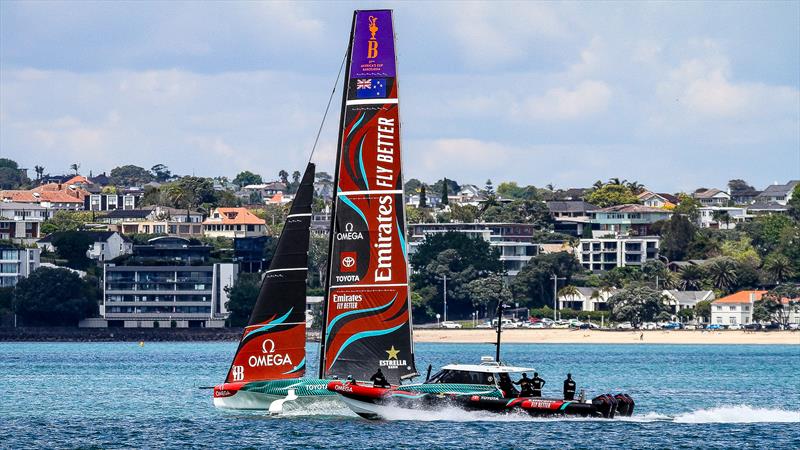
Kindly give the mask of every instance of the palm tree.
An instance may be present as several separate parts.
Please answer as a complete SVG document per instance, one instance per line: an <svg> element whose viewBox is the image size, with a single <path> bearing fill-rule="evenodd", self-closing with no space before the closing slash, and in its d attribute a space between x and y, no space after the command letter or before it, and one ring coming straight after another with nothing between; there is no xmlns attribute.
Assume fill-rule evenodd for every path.
<svg viewBox="0 0 800 450"><path fill-rule="evenodd" d="M79 174L80 163L74 163L70 165L70 169L74 171L76 176L77 175Z"/></svg>
<svg viewBox="0 0 800 450"><path fill-rule="evenodd" d="M604 183L600 180L596 180L592 186L595 189L599 189L603 187L604 185Z"/></svg>
<svg viewBox="0 0 800 450"><path fill-rule="evenodd" d="M738 276L736 263L733 259L725 257L720 258L716 258L705 265L707 277L713 286L725 292L730 292L736 285L738 281Z"/></svg>
<svg viewBox="0 0 800 450"><path fill-rule="evenodd" d="M720 224L724 222L726 226L725 228L729 230L729 225L731 218L730 213L726 210L715 210L712 215L713 220Z"/></svg>
<svg viewBox="0 0 800 450"><path fill-rule="evenodd" d="M37 181L41 181L42 177L43 177L44 167L39 165L35 165L34 170L37 176Z"/></svg>
<svg viewBox="0 0 800 450"><path fill-rule="evenodd" d="M608 184L615 185L623 185L625 184L627 180L620 180L620 178L616 177L614 177L609 179Z"/></svg>
<svg viewBox="0 0 800 450"><path fill-rule="evenodd" d="M686 291L693 290L700 290L705 273L702 267L695 265L690 265L683 267L680 272L678 285L680 290Z"/></svg>
<svg viewBox="0 0 800 450"><path fill-rule="evenodd" d="M282 170L279 171L279 177L282 183L289 185L288 184L288 177L289 175L287 171L282 169Z"/></svg>
<svg viewBox="0 0 800 450"><path fill-rule="evenodd" d="M644 191L644 185L641 184L636 181L630 181L632 182L627 182L626 185L633 193L638 195Z"/></svg>
<svg viewBox="0 0 800 450"><path fill-rule="evenodd" d="M567 298L573 301L580 295L580 291L576 287L571 285L567 285L560 289L557 294L559 298L564 297L562 298Z"/></svg>
<svg viewBox="0 0 800 450"><path fill-rule="evenodd" d="M763 267L763 270L767 272L772 279L779 283L780 283L786 279L791 277L795 274L790 261L785 255L778 253L773 253L767 257Z"/></svg>
<svg viewBox="0 0 800 450"><path fill-rule="evenodd" d="M194 193L182 186L177 184L170 184L167 190L167 199L177 208L182 206L186 206L187 216L187 222L190 222L190 211L196 200Z"/></svg>

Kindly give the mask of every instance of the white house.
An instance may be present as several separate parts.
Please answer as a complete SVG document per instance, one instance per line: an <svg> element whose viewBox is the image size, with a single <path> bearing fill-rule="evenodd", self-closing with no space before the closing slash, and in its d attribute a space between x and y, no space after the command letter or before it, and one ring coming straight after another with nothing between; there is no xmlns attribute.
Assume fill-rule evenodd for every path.
<svg viewBox="0 0 800 450"><path fill-rule="evenodd" d="M129 254L133 252L133 244L131 240L117 232L113 231L80 231L79 233L89 236L93 242L87 250L87 257L101 262L112 260L122 255ZM64 234L63 232L55 232L41 239L37 242L37 246L42 249L52 252L56 252L57 248L53 243L58 237Z"/></svg>
<svg viewBox="0 0 800 450"><path fill-rule="evenodd" d="M7 287L16 285L19 280L28 276L34 271L40 267L40 254L41 250L37 248L19 248L5 245L0 247L0 287Z"/></svg>
<svg viewBox="0 0 800 450"><path fill-rule="evenodd" d="M710 189L700 188L691 195L703 205L701 206L726 206L731 199L731 195L726 192L715 188Z"/></svg>
<svg viewBox="0 0 800 450"><path fill-rule="evenodd" d="M753 322L752 316L754 303L760 300L767 291L761 290L750 290L746 291L740 291L714 301L711 308L711 324L729 325L746 324Z"/></svg>
<svg viewBox="0 0 800 450"><path fill-rule="evenodd" d="M607 311L608 307L607 303L608 299L616 293L616 289L605 289L589 287L576 287L577 293L569 295L560 295L558 298L560 310L566 308L583 311Z"/></svg>
<svg viewBox="0 0 800 450"><path fill-rule="evenodd" d="M266 234L266 222L245 208L228 208L222 207L212 210L210 215L202 224L204 235L210 237L238 238L243 237L262 236Z"/></svg>
<svg viewBox="0 0 800 450"><path fill-rule="evenodd" d="M675 315L680 311L686 309L694 308L697 303L701 301L707 301L714 300L715 296L714 292L710 290L692 291L664 290L662 293L665 298L665 304L672 310L672 314Z"/></svg>

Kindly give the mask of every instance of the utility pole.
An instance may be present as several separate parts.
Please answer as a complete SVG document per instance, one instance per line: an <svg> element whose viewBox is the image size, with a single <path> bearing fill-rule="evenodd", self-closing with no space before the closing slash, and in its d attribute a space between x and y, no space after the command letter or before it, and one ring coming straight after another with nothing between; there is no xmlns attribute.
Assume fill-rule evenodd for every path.
<svg viewBox="0 0 800 450"><path fill-rule="evenodd" d="M443 280L443 321L447 321L447 278L446 274L442 274L442 278L436 277L436 279L440 279Z"/></svg>
<svg viewBox="0 0 800 450"><path fill-rule="evenodd" d="M553 320L557 320L557 304L558 300L557 293L557 286L558 280L566 280L566 278L564 277L558 277L555 273L550 277L553 281L554 285L553 286L554 297Z"/></svg>

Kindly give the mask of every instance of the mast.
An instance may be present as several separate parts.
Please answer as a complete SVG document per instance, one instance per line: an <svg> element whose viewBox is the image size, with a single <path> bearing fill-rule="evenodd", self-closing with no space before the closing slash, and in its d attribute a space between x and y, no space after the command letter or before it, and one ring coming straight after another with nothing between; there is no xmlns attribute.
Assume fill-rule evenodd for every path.
<svg viewBox="0 0 800 450"><path fill-rule="evenodd" d="M244 382L303 377L306 365L305 345L306 323L305 319L306 303L306 285L315 164L309 163L306 169L280 236L276 250L269 267L264 276L258 297L226 378L226 382Z"/></svg>
<svg viewBox="0 0 800 450"><path fill-rule="evenodd" d="M348 52L340 134L337 152L334 207L332 216L324 327L321 351L320 378L332 375L343 377L351 375L357 379L366 379L380 367L393 383L415 372L411 326L411 315L401 162L400 128L392 11L388 10L355 11Z"/></svg>

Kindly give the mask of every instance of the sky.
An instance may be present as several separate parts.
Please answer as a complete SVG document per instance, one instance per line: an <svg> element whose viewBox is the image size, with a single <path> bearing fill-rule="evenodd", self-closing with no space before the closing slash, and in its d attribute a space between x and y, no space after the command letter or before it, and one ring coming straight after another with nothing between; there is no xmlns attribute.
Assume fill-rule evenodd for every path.
<svg viewBox="0 0 800 450"><path fill-rule="evenodd" d="M303 170L347 45L354 8L394 8L405 177L433 181L445 177L482 186L487 179L561 188L586 186L613 177L635 180L658 192L690 191L698 187L725 187L728 179L741 178L761 189L772 183L800 179L800 2L434 2L65 2L23 2L0 0L0 156L15 159L22 167L44 166L47 173L66 173L71 163L80 163L82 174L96 174L127 163L147 167L165 163L175 174L232 177L246 169L274 180L279 170ZM339 85L314 158L319 170L333 172L341 91Z"/></svg>

